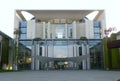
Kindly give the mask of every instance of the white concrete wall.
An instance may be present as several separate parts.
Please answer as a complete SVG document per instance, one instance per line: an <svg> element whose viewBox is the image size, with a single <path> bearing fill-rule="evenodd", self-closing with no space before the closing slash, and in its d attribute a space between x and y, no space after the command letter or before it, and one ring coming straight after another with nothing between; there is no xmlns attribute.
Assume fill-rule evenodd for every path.
<svg viewBox="0 0 120 81"><path fill-rule="evenodd" d="M35 26L35 20L31 20L27 22L27 39L34 39L35 37L35 28L36 24Z"/></svg>
<svg viewBox="0 0 120 81"><path fill-rule="evenodd" d="M52 33L52 39L55 39L55 28L53 24L51 24L51 26L50 30L51 28L50 33Z"/></svg>
<svg viewBox="0 0 120 81"><path fill-rule="evenodd" d="M45 26L46 28L46 23L44 21L43 23L43 39L45 39L46 33Z"/></svg>
<svg viewBox="0 0 120 81"><path fill-rule="evenodd" d="M65 37L67 40L68 36L68 31L67 24L65 24Z"/></svg>
<svg viewBox="0 0 120 81"><path fill-rule="evenodd" d="M43 23L36 23L35 30L35 38L43 38Z"/></svg>
<svg viewBox="0 0 120 81"><path fill-rule="evenodd" d="M27 22L27 39L41 38L43 38L43 23L42 22L40 23L36 23L35 20L31 20Z"/></svg>
<svg viewBox="0 0 120 81"><path fill-rule="evenodd" d="M103 11L97 19L96 21L100 21L101 25L101 36L102 38L105 37L105 32L104 31L107 27L106 26L106 22L105 11Z"/></svg>
<svg viewBox="0 0 120 81"><path fill-rule="evenodd" d="M79 38L84 36L85 38L85 32L86 34L85 27L85 23L81 23L77 22L76 33L76 38L79 39L81 39Z"/></svg>
<svg viewBox="0 0 120 81"><path fill-rule="evenodd" d="M71 38L76 39L76 21L73 21L72 25L73 24L72 30L74 31L72 31L73 33L72 37L73 35L73 37Z"/></svg>
<svg viewBox="0 0 120 81"><path fill-rule="evenodd" d="M85 37L87 37L89 39L93 39L94 37L94 32L93 21L85 21L85 35L86 33Z"/></svg>
<svg viewBox="0 0 120 81"><path fill-rule="evenodd" d="M15 12L14 21L14 31L19 28L19 24L22 20L17 13L18 12ZM14 39L16 37L14 34Z"/></svg>
<svg viewBox="0 0 120 81"><path fill-rule="evenodd" d="M23 21L22 20L17 13L18 12L15 12L14 21L14 28L19 28L19 22Z"/></svg>
<svg viewBox="0 0 120 81"><path fill-rule="evenodd" d="M48 22L47 25L48 25L47 32L47 38L50 39L50 22Z"/></svg>

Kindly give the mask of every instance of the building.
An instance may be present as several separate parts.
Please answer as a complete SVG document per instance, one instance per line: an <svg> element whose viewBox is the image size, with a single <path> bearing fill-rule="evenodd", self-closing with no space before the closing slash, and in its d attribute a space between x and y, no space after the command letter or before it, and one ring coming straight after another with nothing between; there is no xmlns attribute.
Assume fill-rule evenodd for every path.
<svg viewBox="0 0 120 81"><path fill-rule="evenodd" d="M15 60L14 59L14 40L12 38L0 31L0 70L12 70L13 69L13 65Z"/></svg>
<svg viewBox="0 0 120 81"><path fill-rule="evenodd" d="M15 10L15 31L19 30L19 35L17 34L15 34L15 40L19 42L25 46L30 49L31 53L30 52L31 58L31 68L32 70L49 69L84 69L84 70L92 68L91 67L91 61L92 63L90 56L91 58L90 50L96 46L100 44L101 44L103 36L104 38L105 22L105 11L103 10ZM27 20L22 12L25 12L33 15L33 18ZM97 11L97 13L94 18L95 19L91 20L86 16L94 12ZM103 52L100 52L99 55L103 56ZM102 60L103 59L99 60L104 64ZM99 67L103 68L102 65ZM94 55L98 53L93 52L95 53Z"/></svg>
<svg viewBox="0 0 120 81"><path fill-rule="evenodd" d="M19 66L18 67L18 69L30 69L31 55L30 56L31 50L30 49L23 45L24 44L19 43L19 55L17 52L17 46L15 40L4 33L0 31L0 70L16 70L17 69L15 65Z"/></svg>

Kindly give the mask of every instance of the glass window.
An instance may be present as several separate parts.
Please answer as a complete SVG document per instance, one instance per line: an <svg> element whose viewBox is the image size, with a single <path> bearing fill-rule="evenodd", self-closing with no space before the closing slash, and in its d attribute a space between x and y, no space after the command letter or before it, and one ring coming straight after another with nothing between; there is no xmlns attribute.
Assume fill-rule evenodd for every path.
<svg viewBox="0 0 120 81"><path fill-rule="evenodd" d="M98 28L94 28L94 33L99 33L100 31L100 29Z"/></svg>
<svg viewBox="0 0 120 81"><path fill-rule="evenodd" d="M32 45L32 41L21 41L19 42L26 46L31 46Z"/></svg>
<svg viewBox="0 0 120 81"><path fill-rule="evenodd" d="M20 22L20 27L27 27L27 22Z"/></svg>
<svg viewBox="0 0 120 81"><path fill-rule="evenodd" d="M100 37L100 34L94 34L94 38L97 39L101 38Z"/></svg>
<svg viewBox="0 0 120 81"><path fill-rule="evenodd" d="M55 34L56 38L65 38L65 24L56 24L54 25L55 27L55 33L56 35Z"/></svg>
<svg viewBox="0 0 120 81"><path fill-rule="evenodd" d="M20 39L26 39L27 37L27 35L25 34L21 34L20 37Z"/></svg>
<svg viewBox="0 0 120 81"><path fill-rule="evenodd" d="M99 21L95 21L94 24L95 27L99 27L100 26L100 22Z"/></svg>
<svg viewBox="0 0 120 81"><path fill-rule="evenodd" d="M53 41L47 41L47 45L53 45Z"/></svg>
<svg viewBox="0 0 120 81"><path fill-rule="evenodd" d="M67 45L67 41L54 41L54 45Z"/></svg>
<svg viewBox="0 0 120 81"><path fill-rule="evenodd" d="M26 33L27 29L26 31L26 28L21 28L21 32L24 33Z"/></svg>
<svg viewBox="0 0 120 81"><path fill-rule="evenodd" d="M54 46L54 57L59 58L63 58L68 57L67 50L68 49L67 46Z"/></svg>

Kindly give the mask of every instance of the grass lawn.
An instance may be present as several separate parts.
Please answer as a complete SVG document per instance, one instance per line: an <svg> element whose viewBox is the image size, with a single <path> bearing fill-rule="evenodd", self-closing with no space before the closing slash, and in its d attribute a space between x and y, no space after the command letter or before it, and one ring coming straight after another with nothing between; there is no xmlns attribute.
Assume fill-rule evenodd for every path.
<svg viewBox="0 0 120 81"><path fill-rule="evenodd" d="M18 71L12 70L0 70L0 74L2 72L16 72Z"/></svg>

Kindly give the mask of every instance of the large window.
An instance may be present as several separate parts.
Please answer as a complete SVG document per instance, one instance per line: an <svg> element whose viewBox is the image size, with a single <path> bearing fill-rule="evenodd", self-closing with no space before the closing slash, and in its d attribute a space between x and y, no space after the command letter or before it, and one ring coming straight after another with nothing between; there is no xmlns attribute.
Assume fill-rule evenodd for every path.
<svg viewBox="0 0 120 81"><path fill-rule="evenodd" d="M54 46L54 57L59 58L63 58L68 57L67 52L68 48L67 50L67 46Z"/></svg>
<svg viewBox="0 0 120 81"><path fill-rule="evenodd" d="M100 22L99 21L95 21L94 24L95 27L100 27Z"/></svg>
<svg viewBox="0 0 120 81"><path fill-rule="evenodd" d="M65 38L65 24L57 24L53 25L55 26L55 37L58 38Z"/></svg>
<svg viewBox="0 0 120 81"><path fill-rule="evenodd" d="M100 33L100 29L98 28L94 28L94 33Z"/></svg>
<svg viewBox="0 0 120 81"><path fill-rule="evenodd" d="M21 34L20 35L20 39L27 39L27 33L26 35L27 31L27 22L20 22L19 26L20 28Z"/></svg>
<svg viewBox="0 0 120 81"><path fill-rule="evenodd" d="M27 26L27 22L20 22L20 27L23 28L21 27L26 27Z"/></svg>
<svg viewBox="0 0 120 81"><path fill-rule="evenodd" d="M100 29L100 22L99 21L95 21L94 24L94 38L97 39L101 38Z"/></svg>

